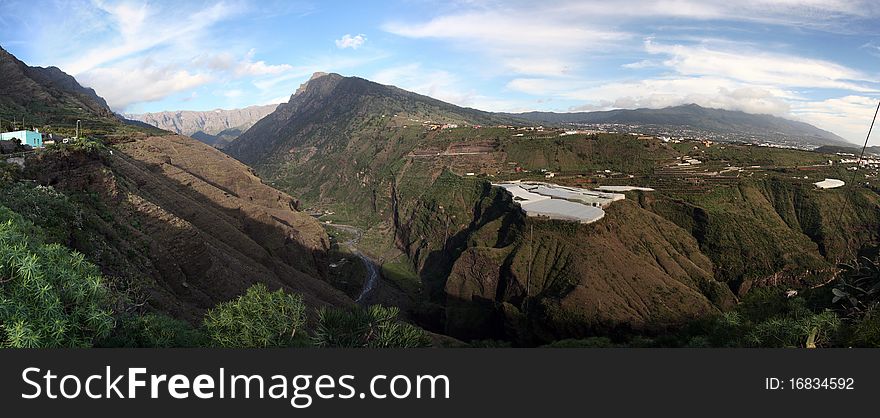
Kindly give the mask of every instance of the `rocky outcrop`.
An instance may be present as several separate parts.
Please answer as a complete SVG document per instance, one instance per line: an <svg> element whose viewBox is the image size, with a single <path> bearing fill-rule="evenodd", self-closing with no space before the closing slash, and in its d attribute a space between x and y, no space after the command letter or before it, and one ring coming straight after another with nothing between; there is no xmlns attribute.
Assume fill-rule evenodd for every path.
<svg viewBox="0 0 880 418"><path fill-rule="evenodd" d="M130 114L124 115L129 119L143 122L161 129L195 138L210 145L218 144L223 145L233 140L265 116L273 112L277 108L278 104L252 106L240 109L233 109L229 110L219 109L207 111L169 111L139 114Z"/></svg>

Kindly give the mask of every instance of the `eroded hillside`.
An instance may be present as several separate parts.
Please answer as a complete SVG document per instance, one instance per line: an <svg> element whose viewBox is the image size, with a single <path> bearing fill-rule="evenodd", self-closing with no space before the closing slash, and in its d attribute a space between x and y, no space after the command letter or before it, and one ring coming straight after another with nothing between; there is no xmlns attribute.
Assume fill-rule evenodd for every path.
<svg viewBox="0 0 880 418"><path fill-rule="evenodd" d="M592 224L527 219L514 205L509 196L483 181L463 179L447 171L422 195L399 209L398 243L416 264L422 278L432 286L434 299L444 301L446 307L443 318L435 318L451 335L467 338L484 338L488 336L525 342L546 341L624 326L639 329L658 329L711 313L732 305L736 299L726 286L714 280L712 262L701 252L695 239L668 220L644 210L632 201L617 202L610 207L606 218Z"/></svg>
<svg viewBox="0 0 880 418"><path fill-rule="evenodd" d="M85 206L88 234L70 234L71 246L94 258L107 274L125 278L127 283L135 283L134 292L144 292L143 300L155 308L192 321L199 318L203 311L244 292L251 285L258 282L302 293L311 305L345 305L352 302L345 295L325 283L328 238L318 222L295 209L295 199L264 184L245 166L208 146L185 136L140 137L116 144L114 150L87 152L70 150L39 154L29 161L25 174L40 183L89 200Z"/></svg>

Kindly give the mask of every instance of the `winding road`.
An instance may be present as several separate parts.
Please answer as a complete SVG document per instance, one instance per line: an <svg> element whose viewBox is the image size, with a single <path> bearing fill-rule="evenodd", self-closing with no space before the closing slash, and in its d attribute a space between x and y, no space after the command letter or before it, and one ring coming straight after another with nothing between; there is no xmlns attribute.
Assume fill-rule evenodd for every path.
<svg viewBox="0 0 880 418"><path fill-rule="evenodd" d="M339 224L328 224L328 226L342 230L352 234L354 237L342 243L347 246L352 254L359 258L364 266L367 272L361 292L355 301L357 303L362 304L365 298L374 290L378 283L380 274L377 262L364 254L357 249L357 244L362 236L362 231L355 226Z"/></svg>
<svg viewBox="0 0 880 418"><path fill-rule="evenodd" d="M363 299L373 291L379 279L379 271L377 265L373 260L351 247L353 253L360 259L367 270L367 275L361 293L355 301L357 303L363 303Z"/></svg>

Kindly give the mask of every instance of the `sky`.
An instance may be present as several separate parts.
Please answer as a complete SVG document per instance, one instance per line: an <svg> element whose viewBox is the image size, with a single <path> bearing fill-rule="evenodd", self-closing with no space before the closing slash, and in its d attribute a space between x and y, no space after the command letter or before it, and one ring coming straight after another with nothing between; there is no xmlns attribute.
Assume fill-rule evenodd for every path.
<svg viewBox="0 0 880 418"><path fill-rule="evenodd" d="M880 95L880 2L824 0L619 0L471 1L411 0L367 1L225 0L198 1L0 0L0 45L31 66L57 66L105 98L117 113L137 113L170 110L206 110L283 102L316 71L334 72L397 86L455 104L490 111L581 111L644 107L655 108L691 103L717 108L775 115L815 124L857 144L863 142ZM880 145L879 134L871 136L871 144Z"/></svg>

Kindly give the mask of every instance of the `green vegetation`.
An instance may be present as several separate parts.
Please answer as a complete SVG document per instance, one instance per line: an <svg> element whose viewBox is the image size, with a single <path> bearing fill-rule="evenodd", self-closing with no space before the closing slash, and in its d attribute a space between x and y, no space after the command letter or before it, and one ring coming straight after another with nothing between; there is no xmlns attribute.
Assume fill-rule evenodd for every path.
<svg viewBox="0 0 880 418"><path fill-rule="evenodd" d="M631 135L608 134L590 135L571 135L559 138L555 133L548 133L549 138L510 137L508 132L502 139L501 151L507 152L509 161L517 162L525 169L534 171L544 169L556 172L579 173L590 173L603 170L611 170L631 174L649 174L653 172L658 162L675 156L675 152L658 140L640 140Z"/></svg>
<svg viewBox="0 0 880 418"><path fill-rule="evenodd" d="M42 231L7 208L0 206L0 298L0 347L26 348L45 347L90 347L96 340L108 335L114 325L111 307L113 302L113 297L97 267L85 260L83 255L56 244L45 244L42 237Z"/></svg>
<svg viewBox="0 0 880 418"><path fill-rule="evenodd" d="M116 327L108 337L98 342L98 346L104 347L165 348L192 347L207 347L212 346L209 341L204 329L194 327L187 322L175 319L160 313L147 313L140 315L130 314L122 315L118 318Z"/></svg>
<svg viewBox="0 0 880 418"><path fill-rule="evenodd" d="M368 348L415 347L425 347L431 344L426 333L421 329L397 320L399 309L395 307L385 307L378 305L374 305L367 308L354 308L349 310L337 309L322 309L318 311L318 321L313 338L314 346L323 347Z"/></svg>
<svg viewBox="0 0 880 418"><path fill-rule="evenodd" d="M83 225L83 214L78 205L73 202L64 194L50 187L17 182L0 189L0 203L19 214L29 221L41 227L48 241L58 243L67 243L72 232L81 229Z"/></svg>
<svg viewBox="0 0 880 418"><path fill-rule="evenodd" d="M310 339L305 326L305 307L301 296L280 291L271 292L262 284L255 285L239 298L220 304L206 314L201 328L159 313L126 313L125 309L132 306L129 295L103 277L97 267L86 260L85 256L58 243L68 241L70 227L83 228L80 206L65 195L47 187L32 187L22 183L14 183L0 189L0 201L11 204L43 225L39 226L5 206L0 206L0 347L34 348L39 347L191 347L206 346L239 347L282 347L311 345L313 341L320 346L337 345L370 347L385 346L424 346L428 341L423 330L396 320L397 309L377 307L359 310L321 310L315 339ZM116 307L122 309L117 316L113 312Z"/></svg>
<svg viewBox="0 0 880 418"><path fill-rule="evenodd" d="M751 291L733 310L693 321L682 328L662 334L636 334L623 332L608 336L561 340L548 345L550 347L786 347L797 348L848 347L880 347L880 302L876 293L880 286L880 256L862 258L857 264L845 266L838 280L827 285L799 292L787 291L777 288L764 288Z"/></svg>
<svg viewBox="0 0 880 418"><path fill-rule="evenodd" d="M248 289L247 293L232 301L219 304L205 315L204 324L212 346L245 348L290 346L294 344L297 331L301 331L305 323L305 307L301 296L288 294L280 290L269 292L265 285L257 284Z"/></svg>
<svg viewBox="0 0 880 418"><path fill-rule="evenodd" d="M866 257L862 257L854 263L842 265L844 273L832 290L834 297L833 302L844 304L849 311L854 314L873 311L880 303L880 266L878 262Z"/></svg>
<svg viewBox="0 0 880 418"><path fill-rule="evenodd" d="M385 263L381 266L382 270L382 276L393 283L407 294L416 295L421 292L421 281L417 272L414 271L411 265L406 261L398 260L400 261L389 262Z"/></svg>
<svg viewBox="0 0 880 418"><path fill-rule="evenodd" d="M828 159L825 155L815 152L779 148L726 144L717 144L711 147L701 149L701 157L709 161L716 160L726 162L733 166L765 166L800 167L827 163ZM683 149L682 145L690 145L686 143L676 144L683 153L693 153L692 150Z"/></svg>

